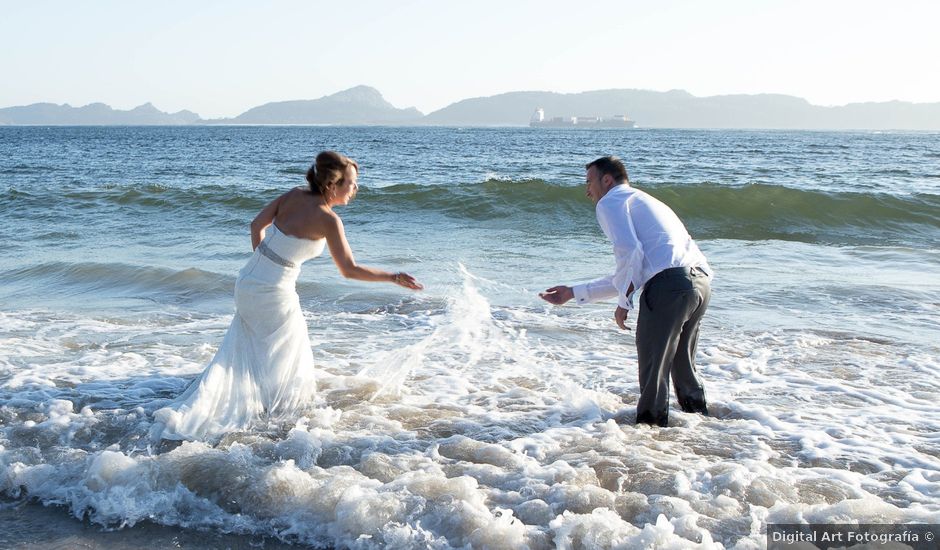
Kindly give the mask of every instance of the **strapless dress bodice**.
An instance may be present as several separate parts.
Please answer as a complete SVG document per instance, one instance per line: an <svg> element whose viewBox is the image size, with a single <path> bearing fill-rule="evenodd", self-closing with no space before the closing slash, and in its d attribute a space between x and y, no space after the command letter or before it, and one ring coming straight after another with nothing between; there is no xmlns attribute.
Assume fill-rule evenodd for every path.
<svg viewBox="0 0 940 550"><path fill-rule="evenodd" d="M259 246L263 246L267 252L272 252L276 258L271 258L285 267L298 267L304 262L322 254L326 242L323 238L315 240L288 235L282 232L276 225L272 223L269 233ZM283 260L278 262L277 259Z"/></svg>
<svg viewBox="0 0 940 550"><path fill-rule="evenodd" d="M251 279L261 283L280 285L297 280L301 264L308 260L321 255L325 247L326 240L322 238L315 240L288 235L282 232L276 225L272 224L268 229L265 239L258 245L250 261L240 273L239 279Z"/></svg>

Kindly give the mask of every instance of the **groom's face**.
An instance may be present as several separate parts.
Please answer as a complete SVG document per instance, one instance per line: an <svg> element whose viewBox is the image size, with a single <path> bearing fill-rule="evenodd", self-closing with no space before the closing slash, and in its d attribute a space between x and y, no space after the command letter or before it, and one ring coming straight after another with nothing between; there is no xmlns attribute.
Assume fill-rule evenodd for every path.
<svg viewBox="0 0 940 550"><path fill-rule="evenodd" d="M596 204L610 189L613 178L610 176L603 176L596 168L592 166L587 170L586 179L586 183L587 187L586 192L587 196Z"/></svg>

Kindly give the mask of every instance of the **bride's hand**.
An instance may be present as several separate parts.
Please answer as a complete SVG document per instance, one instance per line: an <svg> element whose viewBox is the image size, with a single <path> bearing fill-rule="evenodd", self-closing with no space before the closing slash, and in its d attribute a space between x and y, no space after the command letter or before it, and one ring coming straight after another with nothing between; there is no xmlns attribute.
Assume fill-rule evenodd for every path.
<svg viewBox="0 0 940 550"><path fill-rule="evenodd" d="M394 283L405 288L413 290L423 290L424 286L417 282L415 278L408 274L403 272L399 272L394 275L393 280Z"/></svg>

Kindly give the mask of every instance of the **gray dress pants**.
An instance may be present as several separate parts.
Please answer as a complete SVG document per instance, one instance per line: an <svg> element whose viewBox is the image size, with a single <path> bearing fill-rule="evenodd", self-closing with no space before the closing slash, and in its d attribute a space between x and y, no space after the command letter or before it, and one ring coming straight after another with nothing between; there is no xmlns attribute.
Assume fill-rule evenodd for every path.
<svg viewBox="0 0 940 550"><path fill-rule="evenodd" d="M636 337L640 393L636 423L668 425L669 399L669 381L671 376L680 407L685 411L707 413L705 389L695 367L695 356L700 323L710 300L710 278L699 268L670 268L659 273L647 282L641 295Z"/></svg>

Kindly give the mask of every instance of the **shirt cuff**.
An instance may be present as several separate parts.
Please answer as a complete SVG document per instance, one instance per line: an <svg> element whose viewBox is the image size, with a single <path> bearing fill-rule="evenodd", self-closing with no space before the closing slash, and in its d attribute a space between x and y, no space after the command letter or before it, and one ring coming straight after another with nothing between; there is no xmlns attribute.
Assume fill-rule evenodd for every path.
<svg viewBox="0 0 940 550"><path fill-rule="evenodd" d="M629 311L633 309L632 294L629 298L624 294L620 294L618 297L618 303L619 307Z"/></svg>
<svg viewBox="0 0 940 550"><path fill-rule="evenodd" d="M580 284L572 287L573 293L576 300L579 305L589 303L590 299L588 289L588 284Z"/></svg>

